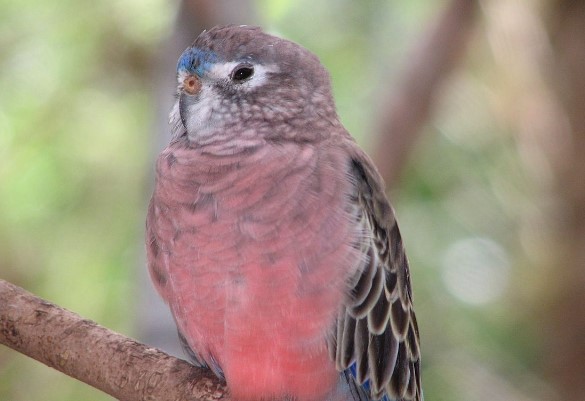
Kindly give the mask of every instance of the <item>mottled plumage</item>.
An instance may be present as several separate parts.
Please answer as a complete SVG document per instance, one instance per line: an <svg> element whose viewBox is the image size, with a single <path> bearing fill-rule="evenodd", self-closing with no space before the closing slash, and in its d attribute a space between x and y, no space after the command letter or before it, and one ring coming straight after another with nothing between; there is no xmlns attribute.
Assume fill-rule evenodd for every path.
<svg viewBox="0 0 585 401"><path fill-rule="evenodd" d="M382 180L372 163L339 122L332 98L328 74L315 55L294 43L263 33L259 28L231 26L204 31L178 61L178 99L171 113L172 141L158 158L156 183L147 218L147 261L154 284L172 311L183 343L194 362L225 378L233 398L238 401L279 400L315 401L328 400L421 400L419 334L412 303L408 264L393 211L385 195Z"/></svg>

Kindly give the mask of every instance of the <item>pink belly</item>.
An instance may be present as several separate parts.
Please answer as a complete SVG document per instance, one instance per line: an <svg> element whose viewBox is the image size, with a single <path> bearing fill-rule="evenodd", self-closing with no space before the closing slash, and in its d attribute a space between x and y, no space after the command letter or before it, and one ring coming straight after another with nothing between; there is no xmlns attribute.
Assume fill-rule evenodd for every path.
<svg viewBox="0 0 585 401"><path fill-rule="evenodd" d="M333 328L335 315L342 300L341 288L314 286L316 282L327 283L326 277L319 277L318 269L310 278L300 274L293 260L279 260L278 265L258 267L245 265L236 271L208 272L206 278L186 274L179 278L180 287L184 288L181 318L178 323L191 345L207 360L216 361L224 373L233 399L241 401L257 401L261 399L281 399L287 396L306 401L322 399L335 387L338 375L327 348L327 338ZM201 283L216 283L216 288L211 288ZM225 283L218 288L217 283Z"/></svg>

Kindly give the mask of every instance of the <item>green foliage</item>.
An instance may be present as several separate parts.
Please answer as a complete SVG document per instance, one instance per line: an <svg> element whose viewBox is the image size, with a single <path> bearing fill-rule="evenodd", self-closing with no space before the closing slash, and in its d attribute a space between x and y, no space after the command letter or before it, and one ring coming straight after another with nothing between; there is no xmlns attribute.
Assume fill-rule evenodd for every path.
<svg viewBox="0 0 585 401"><path fill-rule="evenodd" d="M171 7L163 1L133 2L86 2L64 1L42 2L41 1L0 2L0 195L0 276L21 285L54 302L118 331L130 333L132 328L133 275L141 253L142 222L144 214L146 180L152 168L147 156L152 145L152 103L148 78L149 62L162 37L171 27ZM111 399L95 390L3 347L0 351L0 399L12 401L28 400Z"/></svg>

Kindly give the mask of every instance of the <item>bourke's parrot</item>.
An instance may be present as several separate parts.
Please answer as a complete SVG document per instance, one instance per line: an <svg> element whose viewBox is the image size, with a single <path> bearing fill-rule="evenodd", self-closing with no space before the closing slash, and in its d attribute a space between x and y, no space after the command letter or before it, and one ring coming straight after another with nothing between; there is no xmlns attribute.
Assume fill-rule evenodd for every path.
<svg viewBox="0 0 585 401"><path fill-rule="evenodd" d="M394 213L384 193L384 183L369 157L360 149L339 121L332 96L329 75L316 56L295 43L266 34L257 27L229 26L205 30L179 58L177 100L170 114L172 140L159 156L156 167L156 182L147 217L146 234L148 265L153 283L172 311L183 344L195 364L209 368L226 380L233 401L422 400L419 337L413 306L408 264Z"/></svg>

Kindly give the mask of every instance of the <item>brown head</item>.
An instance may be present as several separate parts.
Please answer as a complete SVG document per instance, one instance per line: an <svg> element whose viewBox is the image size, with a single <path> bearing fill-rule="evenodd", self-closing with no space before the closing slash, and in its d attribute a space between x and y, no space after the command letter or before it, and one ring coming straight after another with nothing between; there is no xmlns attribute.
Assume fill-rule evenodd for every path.
<svg viewBox="0 0 585 401"><path fill-rule="evenodd" d="M237 136L238 131L252 128L260 135L272 133L282 124L291 126L311 125L311 121L319 119L337 121L330 85L329 74L314 54L297 44L265 33L259 27L241 26L220 26L203 32L180 57L177 68L178 90L178 100L171 114L174 136L186 134L191 141L208 142L220 133L224 138L228 131Z"/></svg>

